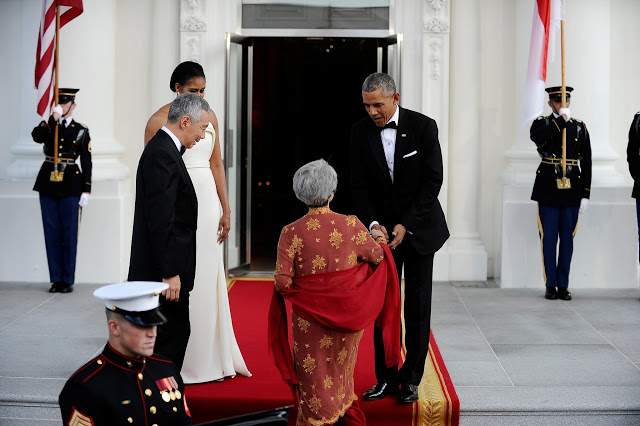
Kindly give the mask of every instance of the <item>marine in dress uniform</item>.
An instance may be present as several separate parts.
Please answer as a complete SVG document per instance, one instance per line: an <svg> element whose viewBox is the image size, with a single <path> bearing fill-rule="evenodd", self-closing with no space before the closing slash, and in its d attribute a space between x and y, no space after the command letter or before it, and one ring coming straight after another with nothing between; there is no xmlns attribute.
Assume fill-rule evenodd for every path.
<svg viewBox="0 0 640 426"><path fill-rule="evenodd" d="M185 395L184 385L178 369L170 360L153 353L157 326L166 323L166 318L159 312L159 294L168 288L168 284L156 282L128 282L101 287L94 292L94 296L105 300L109 330L109 340L102 353L74 373L66 383L59 397L59 402L64 425L159 425L193 425Z"/></svg>
<svg viewBox="0 0 640 426"><path fill-rule="evenodd" d="M568 290L570 266L573 250L573 238L577 229L578 215L586 210L590 196L592 170L590 138L585 123L570 116L569 104L570 94L573 88L566 86L567 108L561 109L561 86L544 89L549 93L549 104L554 112L549 116L542 116L533 121L530 131L530 138L536 145L542 160L537 170L531 199L538 202L538 225L541 242L544 277L546 288L545 298L571 300L571 294ZM570 189L558 189L557 180L563 177L561 162L562 156L562 129L566 129L566 176L570 181ZM560 242L558 251L558 238Z"/></svg>
<svg viewBox="0 0 640 426"><path fill-rule="evenodd" d="M59 105L55 106L48 122L42 121L32 132L32 137L35 142L43 144L45 159L38 174L33 190L39 192L50 279L52 286L49 291L67 293L72 291L75 278L75 271L78 233L82 207L86 205L91 189L92 160L91 155L91 141L88 128L74 120L71 115L75 107L75 95L79 89L69 89L63 88L59 90ZM59 181L52 181L52 173L56 167L54 163L54 134L58 125L58 157L61 161L56 170L63 172L63 179ZM80 158L80 168L75 161Z"/></svg>
<svg viewBox="0 0 640 426"><path fill-rule="evenodd" d="M628 137L627 154L627 158L630 174L634 180L634 184L632 192L632 197L636 199L637 216L639 235L639 243L640 241L640 112L635 114L635 115L631 124Z"/></svg>

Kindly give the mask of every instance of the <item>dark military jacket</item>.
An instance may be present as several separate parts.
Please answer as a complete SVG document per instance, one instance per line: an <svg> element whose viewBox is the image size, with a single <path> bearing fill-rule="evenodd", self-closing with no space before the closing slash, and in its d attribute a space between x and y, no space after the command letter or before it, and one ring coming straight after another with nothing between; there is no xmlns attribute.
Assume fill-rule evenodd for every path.
<svg viewBox="0 0 640 426"><path fill-rule="evenodd" d="M92 161L91 156L91 141L88 128L72 119L68 126L59 126L59 145L58 155L62 162L58 167L64 171L63 182L52 182L49 177L54 169L54 140L55 128L59 123L51 116L48 123L43 122L32 130L32 137L35 142L43 144L43 150L46 157L37 176L33 190L37 191L44 195L55 197L62 197L79 196L84 192L91 192ZM75 162L79 156L81 168Z"/></svg>
<svg viewBox="0 0 640 426"><path fill-rule="evenodd" d="M549 207L578 207L582 198L590 198L592 167L592 155L589 135L585 123L576 119L571 119L567 123L561 115L557 119L552 115L547 117L540 117L532 122L530 133L531 140L536 143L537 149L541 157L541 162L537 170L531 199ZM566 142L567 170L566 176L571 180L571 189L557 189L556 179L562 178L562 167L560 163L562 156L562 131L566 127Z"/></svg>
<svg viewBox="0 0 640 426"><path fill-rule="evenodd" d="M169 360L156 354L139 359L129 358L117 352L107 343L102 353L73 374L66 383L59 397L59 402L64 425L83 424L118 426L119 425L193 425L184 392L184 386L177 367Z"/></svg>
<svg viewBox="0 0 640 426"><path fill-rule="evenodd" d="M627 159L631 176L634 180L634 184L632 193L632 197L637 199L640 198L640 111L634 117L629 130L627 150Z"/></svg>

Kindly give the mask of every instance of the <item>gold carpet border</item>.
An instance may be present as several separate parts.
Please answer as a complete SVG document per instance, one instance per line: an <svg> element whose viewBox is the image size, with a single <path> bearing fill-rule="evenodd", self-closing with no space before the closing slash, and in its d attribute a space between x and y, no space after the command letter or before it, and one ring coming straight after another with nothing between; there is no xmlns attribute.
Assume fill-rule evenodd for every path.
<svg viewBox="0 0 640 426"><path fill-rule="evenodd" d="M233 277L227 278L227 288L228 292L233 286L236 282L241 281L274 281L274 280L273 276L264 276L246 277L242 276L244 277Z"/></svg>

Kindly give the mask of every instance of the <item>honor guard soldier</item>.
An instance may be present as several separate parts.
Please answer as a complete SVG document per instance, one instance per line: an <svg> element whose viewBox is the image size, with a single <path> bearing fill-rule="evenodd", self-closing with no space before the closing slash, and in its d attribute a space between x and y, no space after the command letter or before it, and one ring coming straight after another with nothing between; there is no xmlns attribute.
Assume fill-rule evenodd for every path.
<svg viewBox="0 0 640 426"><path fill-rule="evenodd" d="M632 197L636 199L636 208L640 243L640 112L635 114L635 115L631 124L628 136L627 154L627 158L630 174L634 180L634 184L632 192Z"/></svg>
<svg viewBox="0 0 640 426"><path fill-rule="evenodd" d="M544 277L546 286L545 299L554 299L571 300L571 294L568 290L570 266L573 250L573 238L577 229L578 214L586 211L589 202L592 171L590 137L584 122L571 117L569 108L571 87L566 87L566 108L562 108L562 94L561 87L552 87L545 89L549 95L549 104L553 113L548 116L542 116L533 121L530 131L530 138L536 145L542 160L537 170L531 199L538 202L538 223L541 242ZM562 146L563 129L566 129L566 172L563 171L562 162L563 153ZM558 237L560 241L557 253Z"/></svg>
<svg viewBox="0 0 640 426"><path fill-rule="evenodd" d="M73 291L74 284L78 233L82 207L87 205L91 188L92 161L91 156L91 141L88 128L72 119L72 114L75 108L75 96L79 89L71 89L61 88L59 92L59 104L54 107L48 122L42 121L32 132L32 137L35 142L43 144L43 150L46 157L40 169L33 190L40 193L40 201L50 279L52 285L49 291L67 293ZM80 158L80 168L75 161ZM56 127L58 140L56 141Z"/></svg>
<svg viewBox="0 0 640 426"><path fill-rule="evenodd" d="M102 353L74 373L66 383L59 397L59 402L64 425L109 425L193 425L188 407L184 390L184 385L177 367L169 360L153 353L158 327L167 321L159 310L159 294L168 288L168 284L157 282L126 282L101 287L94 292L94 296L105 301L109 339Z"/></svg>

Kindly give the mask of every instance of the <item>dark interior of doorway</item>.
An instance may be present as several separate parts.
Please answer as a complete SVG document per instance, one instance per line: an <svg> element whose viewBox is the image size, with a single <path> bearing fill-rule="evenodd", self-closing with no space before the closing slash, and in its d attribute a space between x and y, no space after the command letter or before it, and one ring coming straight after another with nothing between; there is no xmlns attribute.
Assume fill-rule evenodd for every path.
<svg viewBox="0 0 640 426"><path fill-rule="evenodd" d="M324 157L338 172L338 189L331 207L334 212L351 214L349 186L349 149L350 129L353 123L366 116L361 97L361 85L367 75L376 71L378 41L374 39L352 38L254 38L253 57L252 154L251 257L251 271L274 271L277 244L282 227L304 215L308 209L295 196L292 189L292 178L296 170L307 162Z"/></svg>

